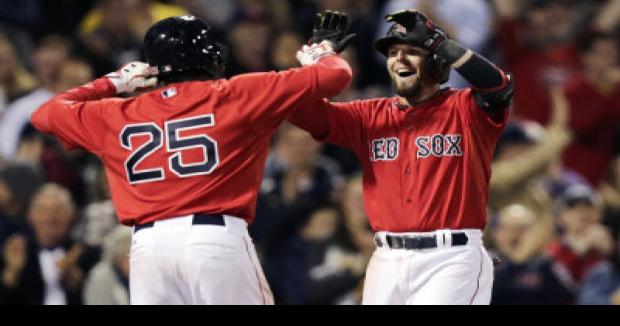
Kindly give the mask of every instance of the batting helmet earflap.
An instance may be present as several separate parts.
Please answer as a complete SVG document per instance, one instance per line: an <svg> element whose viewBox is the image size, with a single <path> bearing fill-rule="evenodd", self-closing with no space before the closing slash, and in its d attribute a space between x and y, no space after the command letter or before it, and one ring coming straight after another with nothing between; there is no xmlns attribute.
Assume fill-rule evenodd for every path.
<svg viewBox="0 0 620 326"><path fill-rule="evenodd" d="M166 76L187 73L205 72L214 77L221 77L224 71L224 56L222 47L211 37L211 27L205 22L193 16L177 16L162 20L154 24L147 32L144 39L144 50L146 59L150 66L157 67L159 76Z"/></svg>
<svg viewBox="0 0 620 326"><path fill-rule="evenodd" d="M407 28L395 22L389 29L385 37L378 39L375 43L375 49L384 55L387 56L388 49L393 45L398 43L407 44L413 44L408 37L409 32ZM425 63L433 78L442 84L448 81L451 68L449 64L435 53L431 53L427 58Z"/></svg>

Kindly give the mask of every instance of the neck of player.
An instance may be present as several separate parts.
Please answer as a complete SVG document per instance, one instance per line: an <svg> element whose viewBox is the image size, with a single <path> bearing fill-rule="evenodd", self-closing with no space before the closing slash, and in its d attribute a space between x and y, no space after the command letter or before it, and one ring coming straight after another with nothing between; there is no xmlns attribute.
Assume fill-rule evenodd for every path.
<svg viewBox="0 0 620 326"><path fill-rule="evenodd" d="M400 98L401 103L405 104L409 106L413 106L421 104L439 95L441 91L440 85L435 83L422 88L415 96L405 97Z"/></svg>

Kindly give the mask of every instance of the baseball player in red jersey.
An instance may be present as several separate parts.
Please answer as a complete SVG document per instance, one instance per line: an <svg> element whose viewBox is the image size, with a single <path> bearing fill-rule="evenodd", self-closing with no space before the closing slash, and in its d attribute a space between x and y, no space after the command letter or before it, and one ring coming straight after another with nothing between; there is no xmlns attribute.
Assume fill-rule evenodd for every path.
<svg viewBox="0 0 620 326"><path fill-rule="evenodd" d="M292 112L289 120L312 134L315 138L352 149L362 164L365 207L372 227L376 233L375 240L377 248L367 268L363 304L490 304L493 277L493 264L482 244L482 232L486 223L486 208L493 150L507 120L507 110L513 94L510 76L480 56L456 43L422 14L412 9L390 14L386 19L394 23L386 37L376 41L376 49L387 57L387 67L397 97L376 99L346 103L333 103L323 100ZM447 80L451 68L455 69L472 84L474 88L461 90L441 89L440 85Z"/></svg>
<svg viewBox="0 0 620 326"><path fill-rule="evenodd" d="M247 225L254 219L256 200L271 137L288 113L304 102L335 95L347 86L351 78L350 68L332 49L342 38L303 47L297 57L306 66L288 71L241 75L229 80L219 79L223 71L223 58L220 46L212 40L207 24L190 15L166 19L155 24L145 35L145 52L149 64L136 62L127 65L117 72L57 96L39 108L32 116L32 122L38 130L55 134L68 149L83 148L98 156L104 163L117 213L122 224L135 227L130 259L130 296L132 304L271 304L273 300L247 232ZM160 87L135 97L120 99L113 96L152 86ZM343 22L334 21L321 27L327 30ZM157 77L153 76L153 67L157 68Z"/></svg>

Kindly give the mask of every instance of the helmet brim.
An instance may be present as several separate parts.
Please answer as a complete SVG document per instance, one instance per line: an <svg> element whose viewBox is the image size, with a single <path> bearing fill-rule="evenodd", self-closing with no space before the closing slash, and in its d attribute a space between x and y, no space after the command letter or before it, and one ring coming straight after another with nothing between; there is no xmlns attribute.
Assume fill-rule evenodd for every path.
<svg viewBox="0 0 620 326"><path fill-rule="evenodd" d="M374 45L375 49L376 50L385 56L387 56L387 53L390 47L395 44L400 43L407 43L401 38L400 38L393 36L388 36L390 37L385 37L377 40Z"/></svg>

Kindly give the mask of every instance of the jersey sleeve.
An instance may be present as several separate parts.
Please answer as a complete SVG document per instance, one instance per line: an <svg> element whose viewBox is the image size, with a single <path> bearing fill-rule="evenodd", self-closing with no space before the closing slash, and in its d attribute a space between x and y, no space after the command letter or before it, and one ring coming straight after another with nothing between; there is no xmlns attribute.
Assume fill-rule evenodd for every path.
<svg viewBox="0 0 620 326"><path fill-rule="evenodd" d="M354 150L358 149L363 140L364 110L364 106L362 101L358 101L345 103L333 103L324 99L315 101L311 103L305 103L298 109L294 111L288 116L287 120L295 125L311 134L314 138L320 141L324 141Z"/></svg>
<svg viewBox="0 0 620 326"><path fill-rule="evenodd" d="M481 108L477 104L473 91L469 88L464 90L458 91L456 98L457 98L457 104L463 115L466 122L478 133L483 137L495 137L501 134L507 123L509 115L509 110L505 109L500 111L501 116L495 118L488 114Z"/></svg>
<svg viewBox="0 0 620 326"><path fill-rule="evenodd" d="M83 148L97 155L101 149L103 140L102 135L105 129L105 123L104 103L98 99L115 95L114 87L106 77L88 84L57 95L37 109L30 118L33 126L42 132L55 135L67 149L74 149Z"/></svg>
<svg viewBox="0 0 620 326"><path fill-rule="evenodd" d="M268 130L275 129L284 119L288 113L304 104L314 102L319 99L336 95L346 88L351 80L351 69L345 61L337 56L331 56L323 59L317 64L281 72L259 73L241 75L231 80L231 89L233 97L241 100L243 105L242 114L247 117L249 125L256 130Z"/></svg>

